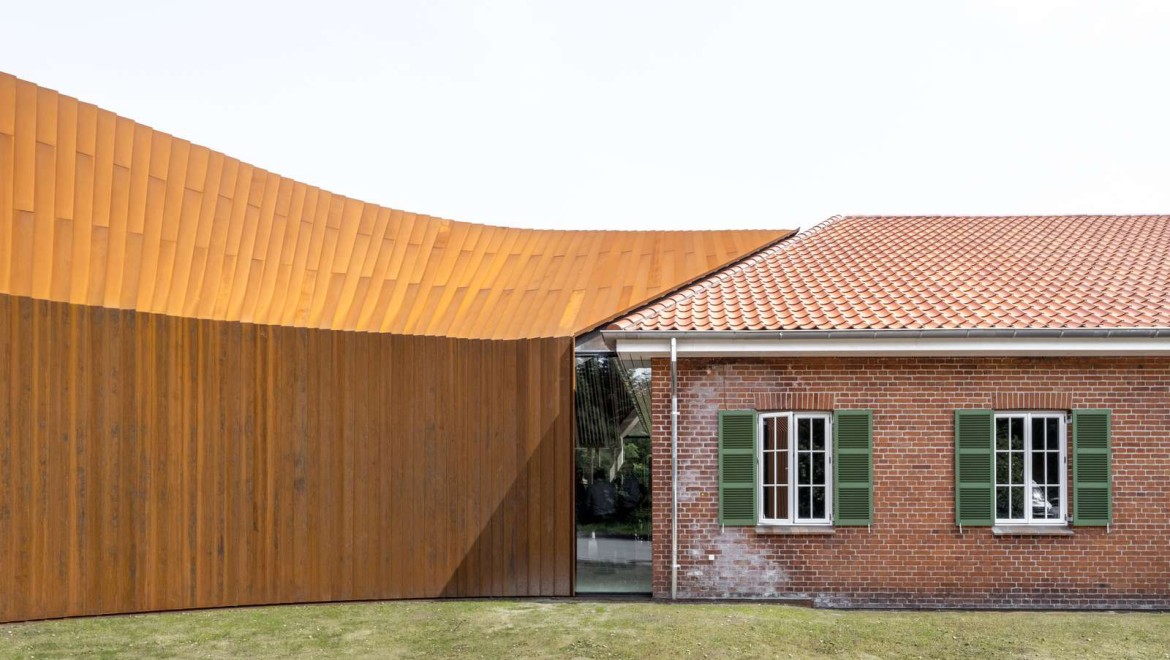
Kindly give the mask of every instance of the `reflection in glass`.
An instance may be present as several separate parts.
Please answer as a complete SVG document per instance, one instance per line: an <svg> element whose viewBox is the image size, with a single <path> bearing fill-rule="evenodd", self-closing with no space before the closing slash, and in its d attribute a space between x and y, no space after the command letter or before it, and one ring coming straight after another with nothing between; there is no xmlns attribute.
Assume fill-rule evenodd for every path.
<svg viewBox="0 0 1170 660"><path fill-rule="evenodd" d="M826 503L826 489L823 487L813 488L813 508L812 517L817 518L822 518L826 517L826 513L825 509Z"/></svg>
<svg viewBox="0 0 1170 660"><path fill-rule="evenodd" d="M1011 504L1009 517L1013 519L1022 519L1024 516L1024 489L1022 486L1018 487L1013 486L1010 490L1011 492Z"/></svg>
<svg viewBox="0 0 1170 660"><path fill-rule="evenodd" d="M815 485L823 485L826 483L825 476L826 466L822 455L817 455L816 459L813 463L813 473L811 483Z"/></svg>
<svg viewBox="0 0 1170 660"><path fill-rule="evenodd" d="M996 518L1004 520L1061 520L1061 486L1065 477L1061 460L1061 419L1058 415L1023 413L1017 415L997 417L995 421L995 456L994 473L996 486L995 499Z"/></svg>
<svg viewBox="0 0 1170 660"><path fill-rule="evenodd" d="M761 477L762 485L760 491L761 517L770 521L805 522L826 520L830 517L829 494L829 421L823 416L799 413L785 414L763 416L759 429L762 435L760 446L760 461L765 467ZM791 461L795 461L791 475L789 466Z"/></svg>
<svg viewBox="0 0 1170 660"><path fill-rule="evenodd" d="M822 418L818 418L809 420L812 424L812 449L818 451L825 451L826 434L825 429L826 420Z"/></svg>
<svg viewBox="0 0 1170 660"><path fill-rule="evenodd" d="M577 592L642 593L651 591L651 459L649 426L650 362L609 357L578 357L576 364L576 403L577 439L576 456Z"/></svg>

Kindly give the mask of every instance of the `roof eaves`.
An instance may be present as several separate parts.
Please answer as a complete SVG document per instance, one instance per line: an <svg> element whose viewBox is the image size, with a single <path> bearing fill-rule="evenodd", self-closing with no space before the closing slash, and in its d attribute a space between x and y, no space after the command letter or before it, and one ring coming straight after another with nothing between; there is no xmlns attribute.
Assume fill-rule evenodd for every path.
<svg viewBox="0 0 1170 660"><path fill-rule="evenodd" d="M1170 327L1134 327L1130 328L952 328L896 329L786 330L651 330L605 329L600 332L606 340L616 339L723 338L794 340L825 339L896 339L919 338L955 339L1002 338L1170 338Z"/></svg>

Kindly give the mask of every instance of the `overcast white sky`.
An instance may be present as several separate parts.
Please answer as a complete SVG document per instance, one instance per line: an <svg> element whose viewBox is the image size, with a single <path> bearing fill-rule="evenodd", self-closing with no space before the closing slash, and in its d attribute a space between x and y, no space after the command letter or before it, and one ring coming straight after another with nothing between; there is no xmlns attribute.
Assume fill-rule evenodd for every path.
<svg viewBox="0 0 1170 660"><path fill-rule="evenodd" d="M882 2L581 1L575 2L162 2L8 2L3 12L0 69L273 171L369 202L451 218L515 226L569 228L663 228L808 227L835 213L1134 213L1170 211L1170 3L1126 1L1068 2L1049 0Z"/></svg>

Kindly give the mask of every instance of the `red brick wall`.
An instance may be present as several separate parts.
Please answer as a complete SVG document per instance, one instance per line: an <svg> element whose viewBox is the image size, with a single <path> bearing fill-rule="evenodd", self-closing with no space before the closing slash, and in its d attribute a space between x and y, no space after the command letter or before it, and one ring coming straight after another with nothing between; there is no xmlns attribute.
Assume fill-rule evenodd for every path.
<svg viewBox="0 0 1170 660"><path fill-rule="evenodd" d="M685 598L802 598L827 606L886 607L1170 607L1170 358L741 358L737 359L684 359L679 362L680 411L679 596ZM1114 525L1110 528L1076 528L1070 537L996 537L988 527L958 529L954 524L953 410L1013 404L1015 394L1026 394L1019 402L1058 401L1079 408L1113 409L1114 472ZM873 409L874 475L874 523L872 528L838 528L833 536L766 536L746 527L719 528L717 508L717 410L754 408L757 401L794 400L793 395L831 395L836 407ZM653 361L654 595L670 596L670 497L669 362Z"/></svg>

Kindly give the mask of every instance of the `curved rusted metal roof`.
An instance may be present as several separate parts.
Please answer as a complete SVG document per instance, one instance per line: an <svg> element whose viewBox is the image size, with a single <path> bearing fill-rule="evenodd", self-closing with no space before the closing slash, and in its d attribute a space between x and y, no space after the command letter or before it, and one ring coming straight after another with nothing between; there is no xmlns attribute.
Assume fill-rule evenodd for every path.
<svg viewBox="0 0 1170 660"><path fill-rule="evenodd" d="M784 230L671 232L524 230L453 221L391 209L337 195L264 170L0 72L0 293L188 317L304 327L473 338L519 338L577 335L791 234Z"/></svg>

